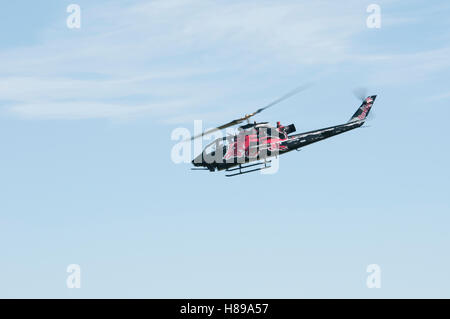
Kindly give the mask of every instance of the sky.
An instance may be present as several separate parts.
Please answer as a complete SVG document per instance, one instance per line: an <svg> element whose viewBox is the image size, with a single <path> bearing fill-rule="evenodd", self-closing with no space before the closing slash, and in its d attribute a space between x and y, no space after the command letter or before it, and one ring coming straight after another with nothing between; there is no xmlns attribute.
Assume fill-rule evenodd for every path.
<svg viewBox="0 0 450 319"><path fill-rule="evenodd" d="M175 0L153 1L18 1L2 2L0 20L0 298L450 298L450 224L448 119L450 115L450 3L446 1L298 1ZM195 120L202 120L205 127L212 127L249 113L304 83L313 83L307 90L259 114L255 120L294 124L299 132L345 123L360 104L352 92L364 86L369 94L378 94L368 125L282 156L276 174L250 174L227 179L222 172L191 171L189 163L175 164L170 155L176 142L170 136L177 127L193 131ZM80 28L67 27L67 7L74 2L81 8ZM367 266L375 263L380 269L381 288L367 288ZM79 264L81 288L67 288L68 265ZM381 28L367 27L370 4L380 5Z"/></svg>

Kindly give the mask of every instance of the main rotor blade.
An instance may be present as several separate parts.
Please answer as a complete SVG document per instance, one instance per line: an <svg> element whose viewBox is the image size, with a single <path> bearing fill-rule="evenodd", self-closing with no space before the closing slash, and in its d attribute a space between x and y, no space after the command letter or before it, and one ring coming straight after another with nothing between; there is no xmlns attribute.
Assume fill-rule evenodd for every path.
<svg viewBox="0 0 450 319"><path fill-rule="evenodd" d="M207 135L219 130L233 126L239 124L255 115L272 106L279 103L296 94L302 91L303 91L312 85L311 83L307 83L296 88L288 93L277 99L273 101L267 105L261 108L250 114L248 114L243 117L236 119L225 124L212 129L206 131L202 133L192 137L191 140Z"/></svg>
<svg viewBox="0 0 450 319"><path fill-rule="evenodd" d="M196 135L191 138L191 140L210 134L216 131L236 125L241 123L246 119L244 118L240 118L242 119L237 119L223 125L208 130L203 132L203 133Z"/></svg>
<svg viewBox="0 0 450 319"><path fill-rule="evenodd" d="M310 83L306 83L308 84L304 84L296 88L288 93L277 99L273 101L267 105L259 109L253 113L251 113L248 117L254 116L255 115L270 107L279 103L298 93L303 91L310 87L312 84Z"/></svg>

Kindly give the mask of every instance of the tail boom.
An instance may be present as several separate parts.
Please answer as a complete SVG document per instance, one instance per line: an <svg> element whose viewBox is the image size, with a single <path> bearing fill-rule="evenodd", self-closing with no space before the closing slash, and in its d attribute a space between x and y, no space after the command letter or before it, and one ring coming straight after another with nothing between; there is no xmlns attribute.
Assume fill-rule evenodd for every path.
<svg viewBox="0 0 450 319"><path fill-rule="evenodd" d="M290 135L288 139L285 143L287 147L287 151L300 148L305 146L328 138L334 136L338 135L351 130L358 128L363 125L371 109L376 98L376 95L372 95L367 97L362 104L356 111L348 122L344 124L334 126L312 131L306 132L300 134Z"/></svg>

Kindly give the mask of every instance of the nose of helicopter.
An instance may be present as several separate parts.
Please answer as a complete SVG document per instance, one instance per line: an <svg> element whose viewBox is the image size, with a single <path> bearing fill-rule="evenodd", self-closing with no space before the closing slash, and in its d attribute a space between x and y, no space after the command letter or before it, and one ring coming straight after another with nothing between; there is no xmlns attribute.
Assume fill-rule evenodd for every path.
<svg viewBox="0 0 450 319"><path fill-rule="evenodd" d="M201 167L199 168L192 168L190 169L197 170L204 170L215 171L215 167L212 165L205 162L203 157L202 154L201 154L196 157L190 162L196 167Z"/></svg>
<svg viewBox="0 0 450 319"><path fill-rule="evenodd" d="M192 164L197 167L200 166L204 166L202 154L199 155L192 160Z"/></svg>

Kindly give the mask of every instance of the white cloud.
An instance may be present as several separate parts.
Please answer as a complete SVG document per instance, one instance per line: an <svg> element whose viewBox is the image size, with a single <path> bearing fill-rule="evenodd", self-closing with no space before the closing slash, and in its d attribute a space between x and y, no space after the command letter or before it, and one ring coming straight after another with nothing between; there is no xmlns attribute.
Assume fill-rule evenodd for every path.
<svg viewBox="0 0 450 319"><path fill-rule="evenodd" d="M76 119L99 118L127 118L150 113L155 110L163 108L177 108L182 107L184 103L180 101L178 103L173 101L166 103L146 105L129 105L110 103L103 103L84 101L82 103L72 102L67 102L59 103L44 101L46 102L35 102L31 104L23 103L11 106L10 110L15 113L26 118L49 119Z"/></svg>
<svg viewBox="0 0 450 319"><path fill-rule="evenodd" d="M386 85L407 85L413 83L429 81L434 82L433 76L438 76L443 74L447 74L450 67L450 48L440 48L442 49L426 50L420 52L384 55L380 55L371 57L372 61L377 63L373 63L372 82L384 83Z"/></svg>
<svg viewBox="0 0 450 319"><path fill-rule="evenodd" d="M227 83L221 75L213 76L218 72L227 72L266 63L268 59L285 59L294 64L333 62L345 59L348 39L354 31L349 26L351 19L339 18L332 33L328 26L337 18L332 13L338 6L328 6L328 13L322 8L320 2L313 4L301 4L297 2L253 1L246 2L228 1L165 0L139 3L128 7L110 6L83 8L83 19L88 20L78 34L63 28L47 31L42 44L32 47L11 50L0 53L4 66L0 80L0 95L2 99L15 101L10 111L25 117L60 118L113 117L149 111L156 108L168 108L171 98L177 101L184 100L186 108L211 104L219 97L227 94L237 84ZM120 106L109 101L138 95L145 106ZM99 75L99 78L89 79L90 74ZM326 48L332 51L331 60Z"/></svg>
<svg viewBox="0 0 450 319"><path fill-rule="evenodd" d="M245 89L235 79L246 78L246 72L256 74L262 70L272 71L282 68L295 72L316 65L335 65L341 62L362 61L366 59L394 65L398 59L390 55L363 56L355 54L353 37L365 31L365 5L356 0L344 3L325 1L238 1L162 0L140 2L127 6L117 4L83 7L82 26L78 33L68 29L62 24L44 32L41 45L0 52L2 67L0 75L0 99L14 101L6 108L15 114L29 118L112 118L159 112L173 113L174 109L189 109L186 119L203 112L206 107L219 104L226 105L226 96ZM183 113L174 115L174 121L182 121ZM412 55L410 64L415 61Z"/></svg>

